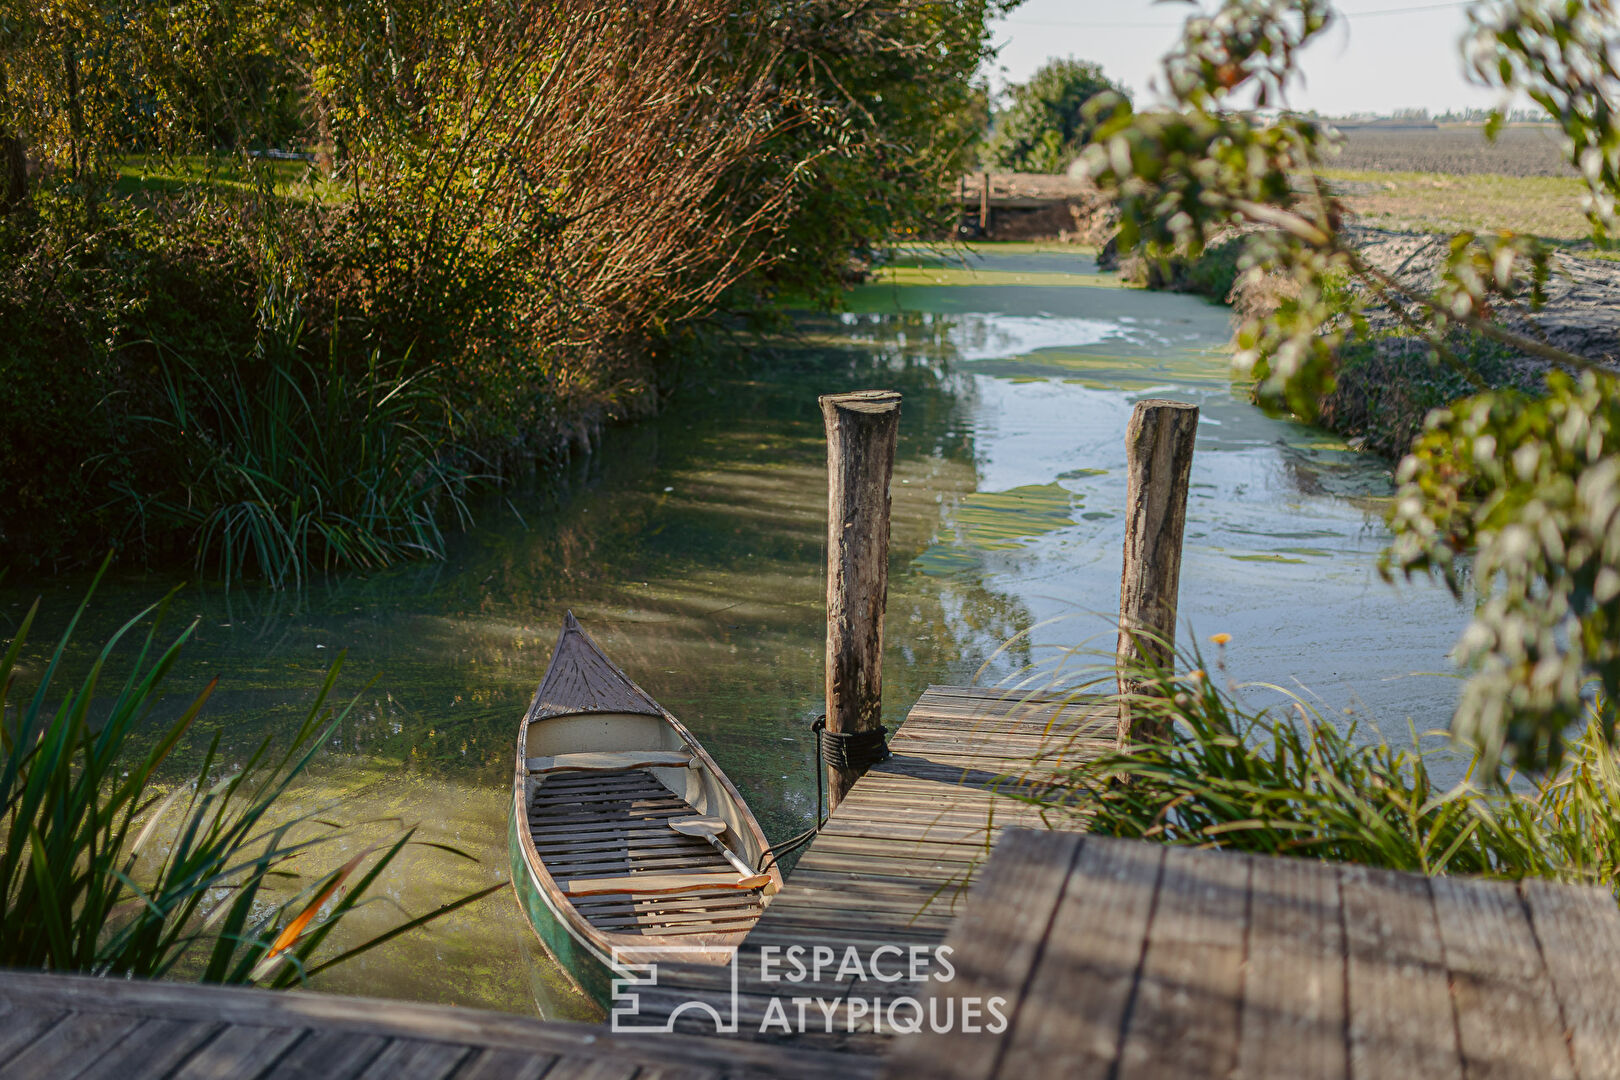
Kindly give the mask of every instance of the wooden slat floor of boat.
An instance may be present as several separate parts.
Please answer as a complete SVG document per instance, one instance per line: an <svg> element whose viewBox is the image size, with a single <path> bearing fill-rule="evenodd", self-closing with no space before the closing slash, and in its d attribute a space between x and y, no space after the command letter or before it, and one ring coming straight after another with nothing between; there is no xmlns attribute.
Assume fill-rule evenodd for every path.
<svg viewBox="0 0 1620 1080"><path fill-rule="evenodd" d="M548 870L561 884L574 879L641 873L732 873L729 862L705 840L675 833L667 822L698 813L643 768L577 773L546 774L529 796L528 823L537 851ZM611 894L574 898L574 906L594 927L611 932L671 936L746 930L761 915L760 893L731 888L664 896L638 897L632 894Z"/></svg>
<svg viewBox="0 0 1620 1080"><path fill-rule="evenodd" d="M804 947L807 967L818 945L840 959L853 946L863 964L880 945L927 948L942 944L978 867L985 862L996 838L1008 827L1080 830L1083 820L1067 813L1044 813L1024 798L1059 770L1093 758L1111 746L1115 714L1091 701L977 688L933 686L923 694L891 739L892 757L862 777L794 867L784 890L773 898L739 950L738 1004L740 1036L810 1048L880 1054L891 1038L856 1001L883 1003L924 994L929 980L885 982L838 975L835 961L817 978L791 984L762 979L762 950L777 949L774 973L792 971L780 958L791 945ZM693 999L729 1005L731 978L725 970L662 964L657 987L640 993L641 1016L671 1015ZM769 1009L796 996L825 999L826 1006L809 1005L806 1031L783 1032ZM676 1017L676 1030L709 1031L713 1026L692 1009ZM791 1026L797 1029L796 1007L787 1005Z"/></svg>

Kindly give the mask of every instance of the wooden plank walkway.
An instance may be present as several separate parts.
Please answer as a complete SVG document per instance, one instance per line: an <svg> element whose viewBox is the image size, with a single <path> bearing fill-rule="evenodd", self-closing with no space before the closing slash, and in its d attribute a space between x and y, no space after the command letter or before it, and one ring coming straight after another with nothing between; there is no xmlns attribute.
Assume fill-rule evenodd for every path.
<svg viewBox="0 0 1620 1080"><path fill-rule="evenodd" d="M892 757L861 778L795 867L739 951L738 1033L741 1037L876 1054L892 1037L872 1015L873 1004L920 995L927 971L888 983L838 966L852 946L863 963L878 946L930 949L942 943L977 868L1007 826L1075 828L1075 820L1061 815L1048 822L1016 793L1054 768L1093 756L1112 745L1116 713L1090 704L1036 694L973 687L930 686L891 738ZM723 1010L730 1002L729 972L663 964L655 987L638 992L638 1016L674 1018L675 1031L713 1032L713 1021L681 1006L697 999ZM774 949L783 960L771 972L798 973L785 963L785 949L805 949L804 964L811 966L818 948L830 959L819 978L770 982L761 962ZM806 999L806 1031L801 1031L794 998ZM787 1011L787 1025L773 1022L772 1001Z"/></svg>
<svg viewBox="0 0 1620 1080"><path fill-rule="evenodd" d="M1438 878L1317 862L1168 847L1101 837L1017 830L1003 839L947 940L954 949L955 979L937 983L929 1008L961 1014L966 1002L1001 997L1004 1028L907 1035L894 1040L883 1074L889 1080L921 1076L968 1080L1056 1075L1137 1080L1242 1076L1247 1080L1372 1080L1387 1077L1607 1080L1620 1077L1620 912L1609 889L1529 881Z"/></svg>
<svg viewBox="0 0 1620 1080"><path fill-rule="evenodd" d="M7 1080L202 1080L208 1078L303 1080L730 1080L776 1078L865 1080L876 1071L877 1060L741 1041L652 1034L612 1034L599 1025L542 1021L481 1011L331 995L108 979L0 970L0 1078Z"/></svg>

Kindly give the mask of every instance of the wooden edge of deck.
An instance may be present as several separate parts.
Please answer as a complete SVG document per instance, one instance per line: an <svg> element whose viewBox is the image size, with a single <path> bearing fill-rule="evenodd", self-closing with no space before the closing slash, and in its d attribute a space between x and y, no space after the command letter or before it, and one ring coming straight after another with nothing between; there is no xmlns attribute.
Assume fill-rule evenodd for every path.
<svg viewBox="0 0 1620 1080"><path fill-rule="evenodd" d="M542 1020L482 1010L309 992L107 978L9 969L0 971L0 1001L77 1012L340 1032L551 1054L607 1058L644 1065L699 1065L730 1073L740 1068L773 1076L818 1077L864 1075L874 1067L845 1054L795 1047L791 1051L741 1036L686 1035L657 1032L610 1032L605 1025Z"/></svg>

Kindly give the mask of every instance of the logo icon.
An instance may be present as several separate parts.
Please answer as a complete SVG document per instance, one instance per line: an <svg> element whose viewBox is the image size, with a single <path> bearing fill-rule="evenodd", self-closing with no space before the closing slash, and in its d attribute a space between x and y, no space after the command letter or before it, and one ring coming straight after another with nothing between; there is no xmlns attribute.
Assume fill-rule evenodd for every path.
<svg viewBox="0 0 1620 1080"><path fill-rule="evenodd" d="M678 1018L686 1014L706 1015L713 1021L713 1034L733 1034L739 1031L739 1007L737 949L733 947L667 945L663 946L639 946L622 953L615 945L612 958L615 974L612 983L611 1031L616 1032L673 1033ZM730 976L729 998L722 992L678 1002L666 1015L660 1007L658 1015L642 1015L643 994L659 986L660 966L698 962L712 970L716 954L725 956Z"/></svg>

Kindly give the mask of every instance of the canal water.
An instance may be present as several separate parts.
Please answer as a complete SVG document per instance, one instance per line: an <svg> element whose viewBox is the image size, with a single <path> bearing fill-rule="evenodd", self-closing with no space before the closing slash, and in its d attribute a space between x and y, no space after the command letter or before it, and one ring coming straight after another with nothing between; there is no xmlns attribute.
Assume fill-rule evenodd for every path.
<svg viewBox="0 0 1620 1080"><path fill-rule="evenodd" d="M169 629L199 624L172 683L177 695L220 677L202 726L222 731L228 755L297 722L330 663L345 654L340 696L358 698L354 714L299 794L300 804L387 832L404 823L478 858L475 864L430 847L410 848L360 922L373 931L503 877L512 738L569 608L640 684L686 722L740 787L773 839L804 829L815 812L808 726L820 710L825 492L820 392L887 386L905 395L896 473L885 677L886 713L897 720L927 683L1028 678L1028 670L1091 667L1112 649L1121 560L1125 422L1136 399L1165 395L1201 405L1181 586L1182 643L1225 635L1226 674L1317 698L1324 713L1395 741L1446 724L1457 689L1445 657L1468 613L1437 584L1385 584L1375 572L1391 480L1383 464L1351 453L1336 437L1262 414L1228 378L1228 311L1194 297L1123 288L1084 254L1002 245L963 254L905 253L834 316L811 315L752 362L718 368L655 420L616 431L548 488L493 498L443 562L315 581L301 594L187 585L170 606ZM543 954L506 889L421 933L407 936L320 977L316 988L568 1017L593 1016ZM105 583L77 643L86 652L139 607L162 597L179 579L125 574ZM9 582L0 592L0 627L10 628L36 595L44 599L36 659L82 595L84 579Z"/></svg>

